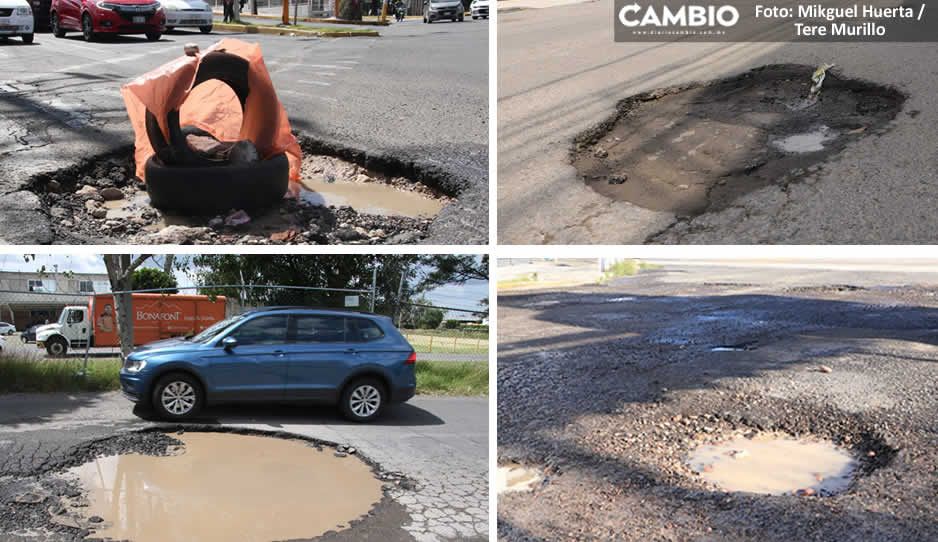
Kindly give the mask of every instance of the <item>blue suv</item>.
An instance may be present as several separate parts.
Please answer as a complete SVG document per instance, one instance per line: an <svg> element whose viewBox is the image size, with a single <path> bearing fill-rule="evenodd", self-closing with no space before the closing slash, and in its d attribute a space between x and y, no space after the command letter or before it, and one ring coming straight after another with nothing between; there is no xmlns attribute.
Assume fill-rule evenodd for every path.
<svg viewBox="0 0 938 542"><path fill-rule="evenodd" d="M122 392L131 401L150 404L164 419L179 420L193 417L206 404L253 401L286 402L310 401L337 404L344 415L353 421L364 422L377 418L387 403L408 401L415 393L415 352L389 318L367 313L294 307L269 307L248 312L221 321L192 337L162 340L139 347L127 356L120 373Z"/></svg>

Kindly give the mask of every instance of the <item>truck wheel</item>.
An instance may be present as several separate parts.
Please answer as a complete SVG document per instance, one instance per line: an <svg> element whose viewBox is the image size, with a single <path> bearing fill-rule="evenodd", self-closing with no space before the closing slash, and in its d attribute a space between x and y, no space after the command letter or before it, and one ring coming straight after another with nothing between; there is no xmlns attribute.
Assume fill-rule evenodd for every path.
<svg viewBox="0 0 938 542"><path fill-rule="evenodd" d="M52 357L60 357L65 355L68 347L67 341L61 337L53 337L47 341L46 348L48 355Z"/></svg>
<svg viewBox="0 0 938 542"><path fill-rule="evenodd" d="M341 396L340 403L341 412L347 419L357 422L369 422L378 417L383 410L386 400L386 394L384 386L381 382L373 378L363 378L354 381L345 387Z"/></svg>
<svg viewBox="0 0 938 542"><path fill-rule="evenodd" d="M200 383L192 376L182 373L171 373L160 378L154 387L151 399L151 404L161 418L169 420L182 420L193 417L202 407L204 403L204 393Z"/></svg>

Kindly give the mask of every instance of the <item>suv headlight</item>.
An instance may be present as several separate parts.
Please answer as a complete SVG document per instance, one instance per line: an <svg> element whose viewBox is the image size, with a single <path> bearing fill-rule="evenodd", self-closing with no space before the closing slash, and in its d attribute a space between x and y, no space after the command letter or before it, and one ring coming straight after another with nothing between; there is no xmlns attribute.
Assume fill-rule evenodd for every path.
<svg viewBox="0 0 938 542"><path fill-rule="evenodd" d="M137 373L143 369L144 369L148 362L142 360L132 361L129 360L125 362L124 369L130 373Z"/></svg>
<svg viewBox="0 0 938 542"><path fill-rule="evenodd" d="M15 10L15 15L22 16L27 16L32 15L32 11L31 7L27 6L23 7L17 7Z"/></svg>

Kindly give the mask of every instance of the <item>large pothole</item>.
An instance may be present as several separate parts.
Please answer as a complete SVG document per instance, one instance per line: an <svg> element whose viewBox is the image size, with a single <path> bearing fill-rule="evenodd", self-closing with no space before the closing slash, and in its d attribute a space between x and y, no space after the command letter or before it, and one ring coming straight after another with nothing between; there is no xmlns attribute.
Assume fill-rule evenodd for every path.
<svg viewBox="0 0 938 542"><path fill-rule="evenodd" d="M40 471L22 479L0 479L0 532L22 537L46 537L55 532L55 540L107 539L135 541L239 540L254 541L330 539L354 540L384 535L408 521L405 510L389 493L415 487L399 473L387 473L356 450L286 433L209 427L174 431L165 426L85 443L51 460Z"/></svg>
<svg viewBox="0 0 938 542"><path fill-rule="evenodd" d="M895 89L860 80L845 78L829 71L817 101L807 99L814 67L803 65L769 65L726 79L661 89L629 97L618 104L615 116L576 138L572 161L579 175L589 187L610 198L627 201L647 209L673 212L683 217L726 208L744 194L772 184L787 185L817 171L829 157L844 150L851 142L883 132L901 108L905 96Z"/></svg>
<svg viewBox="0 0 938 542"><path fill-rule="evenodd" d="M426 236L431 221L454 198L436 186L408 176L407 165L362 160L356 162L354 152L342 157L325 153L322 145L303 138L304 153L299 198L286 198L275 208L249 214L237 208L216 216L183 216L164 213L151 206L145 185L135 180L132 150L126 149L111 155L88 160L82 164L35 180L29 186L48 210L57 243L86 244L126 243L135 244L391 244L416 243Z"/></svg>

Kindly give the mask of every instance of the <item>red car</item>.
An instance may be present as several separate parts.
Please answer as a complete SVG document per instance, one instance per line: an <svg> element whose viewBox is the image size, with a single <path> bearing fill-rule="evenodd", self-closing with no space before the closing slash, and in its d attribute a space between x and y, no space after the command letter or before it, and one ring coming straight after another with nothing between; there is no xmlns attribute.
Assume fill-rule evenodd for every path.
<svg viewBox="0 0 938 542"><path fill-rule="evenodd" d="M54 35L60 38L65 36L67 31L81 31L86 41L92 41L102 35L133 34L145 34L149 41L158 41L165 29L165 13L160 3L155 0L52 0L50 12L50 23Z"/></svg>

